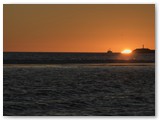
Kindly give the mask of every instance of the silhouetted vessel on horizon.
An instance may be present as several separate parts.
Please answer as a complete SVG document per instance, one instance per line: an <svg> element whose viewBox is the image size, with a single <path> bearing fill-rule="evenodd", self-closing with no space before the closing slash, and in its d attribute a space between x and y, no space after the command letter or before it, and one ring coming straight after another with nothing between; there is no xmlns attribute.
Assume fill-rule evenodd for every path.
<svg viewBox="0 0 160 120"><path fill-rule="evenodd" d="M107 52L107 54L112 54L113 52L109 49Z"/></svg>
<svg viewBox="0 0 160 120"><path fill-rule="evenodd" d="M132 53L155 53L155 50L152 50L148 48L144 48L144 44L142 47L143 48L138 48L132 51Z"/></svg>
<svg viewBox="0 0 160 120"><path fill-rule="evenodd" d="M137 54L138 53L142 54L147 53L155 53L155 50L149 49L150 48L145 48L143 44L142 47L143 48L137 48L132 51L133 54ZM122 54L119 52L112 52L109 48L108 51L105 53L110 54Z"/></svg>

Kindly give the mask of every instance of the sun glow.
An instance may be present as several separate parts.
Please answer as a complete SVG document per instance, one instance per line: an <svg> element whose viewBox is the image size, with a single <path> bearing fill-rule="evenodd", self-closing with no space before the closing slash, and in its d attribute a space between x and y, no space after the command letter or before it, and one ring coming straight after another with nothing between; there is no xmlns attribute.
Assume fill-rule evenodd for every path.
<svg viewBox="0 0 160 120"><path fill-rule="evenodd" d="M132 51L130 49L126 49L121 52L123 54L130 54Z"/></svg>

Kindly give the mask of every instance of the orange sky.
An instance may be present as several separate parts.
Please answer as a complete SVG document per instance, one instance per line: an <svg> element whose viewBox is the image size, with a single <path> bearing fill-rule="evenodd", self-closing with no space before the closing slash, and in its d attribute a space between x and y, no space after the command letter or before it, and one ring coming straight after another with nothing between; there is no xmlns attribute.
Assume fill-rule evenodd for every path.
<svg viewBox="0 0 160 120"><path fill-rule="evenodd" d="M106 52L110 48L114 52L119 52L126 48L132 49L139 48L144 44L146 48L155 49L154 41L155 37L155 8L154 4L146 4L114 5L75 5L52 5L54 4L46 5L28 5L18 4L20 5L12 4L4 4L4 19L3 17L4 26L3 34L4 40L4 51L35 52Z"/></svg>

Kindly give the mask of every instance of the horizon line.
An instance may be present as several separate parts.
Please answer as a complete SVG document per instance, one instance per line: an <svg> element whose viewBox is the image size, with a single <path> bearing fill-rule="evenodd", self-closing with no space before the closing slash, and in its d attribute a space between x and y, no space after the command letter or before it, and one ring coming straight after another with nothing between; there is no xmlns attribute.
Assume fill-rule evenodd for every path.
<svg viewBox="0 0 160 120"><path fill-rule="evenodd" d="M8 52L22 52L20 53L25 52L29 52L27 53L32 52L32 53L35 52L40 53L38 52L45 53L107 53L107 51L105 52L95 52L97 51L93 52L89 52L85 51L87 52L83 52L77 51L79 52L69 51L3 51L3 53ZM112 52L115 53L122 53L120 52Z"/></svg>

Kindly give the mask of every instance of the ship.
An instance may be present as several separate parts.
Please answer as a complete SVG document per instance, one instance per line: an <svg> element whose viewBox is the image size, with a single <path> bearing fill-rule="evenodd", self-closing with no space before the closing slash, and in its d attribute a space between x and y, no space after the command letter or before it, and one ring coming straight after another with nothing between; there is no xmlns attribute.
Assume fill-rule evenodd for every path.
<svg viewBox="0 0 160 120"><path fill-rule="evenodd" d="M107 52L107 54L112 54L113 52L109 49Z"/></svg>
<svg viewBox="0 0 160 120"><path fill-rule="evenodd" d="M143 48L138 48L132 51L132 53L155 53L155 50L152 50L148 48L145 48L143 44L142 47Z"/></svg>

